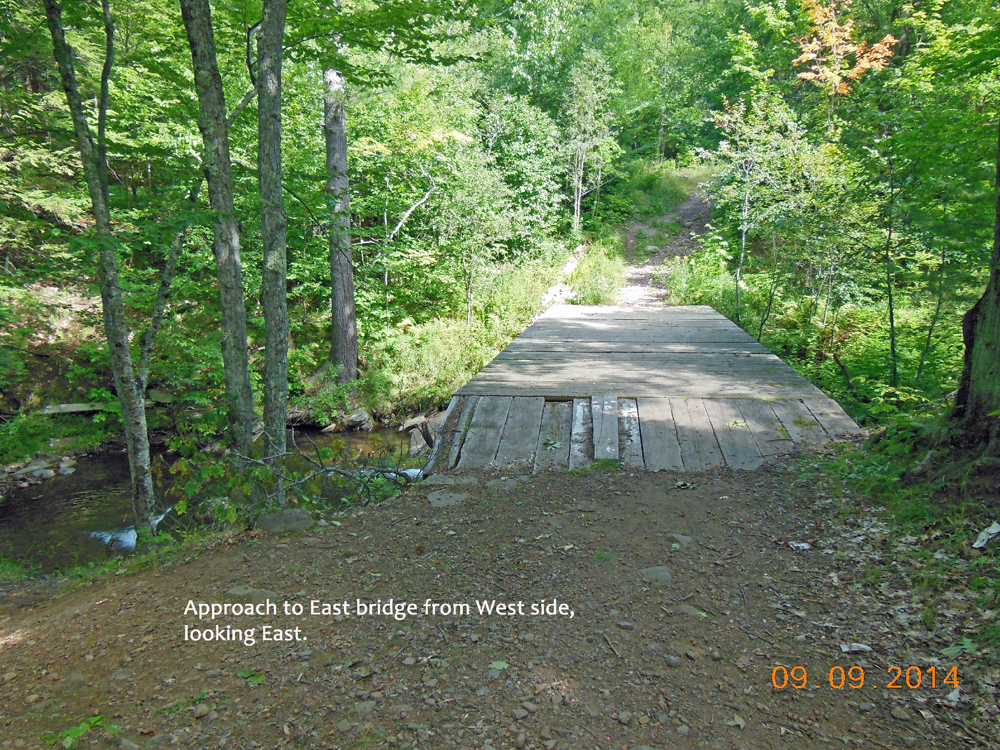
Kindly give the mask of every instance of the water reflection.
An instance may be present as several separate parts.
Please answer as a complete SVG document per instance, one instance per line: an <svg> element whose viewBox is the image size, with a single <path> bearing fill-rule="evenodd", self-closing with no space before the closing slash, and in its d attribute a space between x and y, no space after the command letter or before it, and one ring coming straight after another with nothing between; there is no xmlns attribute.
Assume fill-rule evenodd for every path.
<svg viewBox="0 0 1000 750"><path fill-rule="evenodd" d="M22 489L12 490L0 504L0 556L30 564L44 572L52 572L90 563L100 563L116 553L100 539L91 535L95 532L115 533L124 530L134 522L130 497L128 462L124 452L106 452L99 455L79 457L73 474L56 478ZM319 433L296 432L296 444L306 455L313 455L313 446L327 449L342 441L347 458L368 458L389 453L406 455L407 435L390 428L382 428L373 431L326 435ZM300 460L302 470L308 467L308 462ZM157 488L157 494L161 497L163 488Z"/></svg>

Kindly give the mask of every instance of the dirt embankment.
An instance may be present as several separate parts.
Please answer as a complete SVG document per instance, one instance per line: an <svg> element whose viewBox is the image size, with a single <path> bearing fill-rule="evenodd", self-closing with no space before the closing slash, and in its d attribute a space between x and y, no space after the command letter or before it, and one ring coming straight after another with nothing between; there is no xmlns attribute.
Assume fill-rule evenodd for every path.
<svg viewBox="0 0 1000 750"><path fill-rule="evenodd" d="M29 600L10 590L0 603L1 747L40 747L43 734L65 732L95 714L105 718L75 741L79 747L560 748L989 747L996 739L996 672L977 668L966 656L941 657L973 612L958 609L948 624L929 627L920 618L920 596L892 558L900 539L842 489L803 473L794 462L748 473L636 474L625 469L504 479L488 475L428 482L381 506L329 517L331 522L294 536L232 540L172 565L125 576L107 576L51 601L24 607ZM235 598L277 598L279 613L203 620L184 612L188 602L223 603ZM216 631L253 629L256 643L184 641L185 628ZM356 603L392 600L415 605L404 618L356 615ZM523 614L479 614L477 601L523 602ZM889 689L895 666L923 677L920 688ZM469 613L423 614L432 605L470 605ZM327 613L309 616L310 599L332 604ZM850 675L843 687L830 686L838 664ZM864 669L864 686L851 689L852 666ZM261 640L265 624L292 640ZM304 615L283 614L284 602L303 604ZM808 671L804 688L793 687L799 666ZM960 690L944 684L953 666ZM331 606L347 602L347 618Z"/></svg>

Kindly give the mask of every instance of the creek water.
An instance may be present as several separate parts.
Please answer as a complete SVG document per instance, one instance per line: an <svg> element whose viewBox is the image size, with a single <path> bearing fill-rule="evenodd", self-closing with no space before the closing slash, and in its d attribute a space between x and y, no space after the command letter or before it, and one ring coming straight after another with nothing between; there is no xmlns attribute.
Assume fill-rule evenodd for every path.
<svg viewBox="0 0 1000 750"><path fill-rule="evenodd" d="M76 566L99 563L119 553L90 534L124 529L134 523L129 486L129 469L126 455L122 450L78 457L74 473L68 476L59 476L24 489L12 489L0 503L0 556L46 573L64 571ZM354 460L388 452L406 454L408 436L391 428L378 428L369 432L356 432L327 435L320 433L306 433L317 448L329 448L342 440L347 457ZM298 447L309 456L314 448L301 431L296 431ZM297 469L307 469L309 463L299 458ZM161 499L166 487L157 487L157 496ZM172 457L163 455L169 464Z"/></svg>

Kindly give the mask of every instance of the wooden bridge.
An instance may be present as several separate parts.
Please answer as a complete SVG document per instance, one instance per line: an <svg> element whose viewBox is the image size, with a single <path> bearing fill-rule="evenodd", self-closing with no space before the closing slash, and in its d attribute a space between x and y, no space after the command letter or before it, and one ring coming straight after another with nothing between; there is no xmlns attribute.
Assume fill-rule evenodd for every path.
<svg viewBox="0 0 1000 750"><path fill-rule="evenodd" d="M425 472L430 473L495 466L539 470L581 468L596 459L610 459L648 470L698 471L724 465L736 469L752 469L798 445L822 443L860 430L841 407L729 320L706 305L639 309L561 305L549 309L456 394L449 406Z"/></svg>

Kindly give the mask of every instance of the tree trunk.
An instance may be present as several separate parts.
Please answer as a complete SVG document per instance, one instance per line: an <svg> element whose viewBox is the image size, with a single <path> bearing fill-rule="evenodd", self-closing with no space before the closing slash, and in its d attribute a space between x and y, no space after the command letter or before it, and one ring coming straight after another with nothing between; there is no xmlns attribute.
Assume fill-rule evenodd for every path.
<svg viewBox="0 0 1000 750"><path fill-rule="evenodd" d="M108 198L108 174L104 136L108 96L108 80L113 62L113 27L107 0L103 4L107 44L105 62L103 67L97 143L93 139L77 85L72 53L66 41L61 19L62 9L57 0L45 0L46 15L62 85L65 91L91 202L99 244L98 281L101 293L104 324L116 389L120 404L129 457L133 506L138 523L150 524L155 502L150 467L150 458L144 399L135 377L115 252L115 243L110 226L110 210Z"/></svg>
<svg viewBox="0 0 1000 750"><path fill-rule="evenodd" d="M332 327L330 364L337 370L337 383L346 383L357 378L358 347L353 263L350 232L351 222L347 152L345 80L338 70L330 69L323 74L328 93L324 100L324 123L326 154L327 186L331 216L330 246Z"/></svg>
<svg viewBox="0 0 1000 750"><path fill-rule="evenodd" d="M584 176L585 172L586 150L578 149L575 154L573 164L574 195L573 210L573 232L579 231L581 223L581 216Z"/></svg>
<svg viewBox="0 0 1000 750"><path fill-rule="evenodd" d="M207 181L210 206L215 214L213 226L213 250L216 261L222 323L222 348L231 437L235 449L239 455L250 456L252 448L253 399L250 385L244 295L241 266L239 224L235 216L225 99L217 61L209 0L181 0L182 15L192 55L195 86L199 101L198 127L203 139L204 150L202 167Z"/></svg>
<svg viewBox="0 0 1000 750"><path fill-rule="evenodd" d="M737 325L741 325L741 290L740 286L742 274L742 270L746 253L746 240L749 229L750 203L751 197L751 174L748 168L745 172L746 184L741 209L741 250L735 276L736 284L736 321Z"/></svg>
<svg viewBox="0 0 1000 750"><path fill-rule="evenodd" d="M961 409L966 435L975 440L989 440L988 453L995 456L1000 454L1000 419L990 415L1000 409L1000 130L998 130L997 170L995 179L996 197L994 242L990 265L990 278L985 292L963 319L963 334L965 346L964 368L956 401Z"/></svg>
<svg viewBox="0 0 1000 750"><path fill-rule="evenodd" d="M887 288L887 294L890 334L890 384L894 389L898 383L898 364L896 340L892 260L893 224L893 206L895 197L893 180L894 174L890 163L889 181L889 199L887 219L887 237L885 251L885 273Z"/></svg>
<svg viewBox="0 0 1000 750"><path fill-rule="evenodd" d="M282 183L282 135L281 124L282 98L282 63L286 0L265 0L258 38L258 70L257 74L259 143L258 152L258 176L261 205L261 230L263 254L262 293L265 325L264 404L264 460L268 463L279 463L286 450L288 375L289 319L287 306L286 222ZM284 505L284 495L279 477L277 501Z"/></svg>

